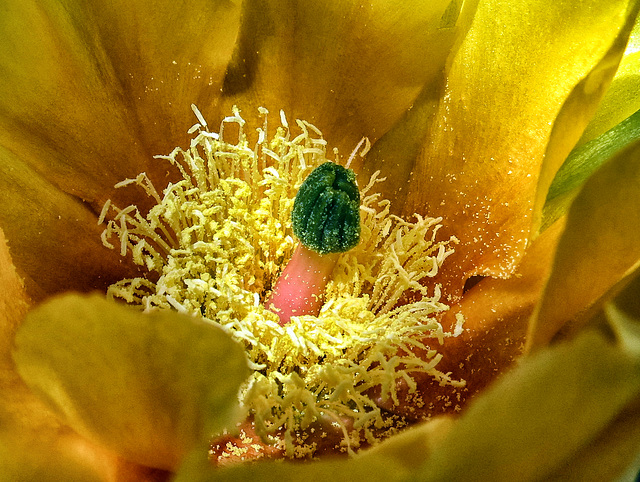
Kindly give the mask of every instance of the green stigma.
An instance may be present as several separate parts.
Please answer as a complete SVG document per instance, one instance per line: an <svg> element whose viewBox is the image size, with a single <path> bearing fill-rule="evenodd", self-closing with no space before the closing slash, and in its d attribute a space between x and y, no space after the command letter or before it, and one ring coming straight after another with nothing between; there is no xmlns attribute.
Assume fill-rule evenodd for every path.
<svg viewBox="0 0 640 482"><path fill-rule="evenodd" d="M355 181L355 172L332 162L325 162L316 168L301 185L295 199L292 214L292 224L294 233L304 246L320 254L344 252L354 247L359 243L360 235L360 194Z"/></svg>

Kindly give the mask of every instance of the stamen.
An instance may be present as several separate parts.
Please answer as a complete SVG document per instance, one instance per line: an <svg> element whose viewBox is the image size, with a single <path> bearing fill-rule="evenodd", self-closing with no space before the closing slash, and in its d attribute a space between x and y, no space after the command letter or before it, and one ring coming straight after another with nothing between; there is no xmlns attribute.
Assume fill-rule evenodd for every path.
<svg viewBox="0 0 640 482"><path fill-rule="evenodd" d="M264 125L257 130L258 143L250 146L238 108L222 122L219 133L209 132L203 115L193 106L198 123L188 150L177 148L169 155L156 157L177 167L183 178L167 186L160 196L144 174L119 184L120 190L137 186L157 203L146 215L133 206L121 209L108 200L99 217L106 225L102 237L104 245L114 250L113 236L119 238L121 251L156 276L119 281L108 289L108 295L138 306L143 310L168 309L183 311L219 325L244 346L254 372L240 395L244 409L253 417L257 433L265 439L276 437L291 456L301 456L313 450L313 444L305 444L313 426L327 427L327 419L337 425L347 451L366 443L372 444L400 422L378 407L379 399L394 404L403 403L395 389L399 380L415 392L415 375L425 372L441 383L456 388L465 384L437 370L439 344L463 331L460 318L452 333L446 332L435 317L446 309L439 285L433 281L456 239L438 240L436 234L442 219L417 217L411 221L390 215L390 203L374 191L380 177L377 172L360 192L357 202L347 193L351 218L360 217L359 243L343 229L329 216L325 221L331 234L324 238L315 233L316 219L307 207L302 209L305 229L313 232L313 243L321 249L347 246L353 248L321 261L316 278L323 282L298 298L314 303L313 314L295 312L294 297L289 292L280 306L290 310L286 326L264 303L277 295L276 282L288 274L281 268L293 258L297 243L291 219L296 194L314 169L328 162L327 145L318 128L300 120L295 123L300 132L293 135L284 113L280 113L281 124L270 137L267 133L267 109L261 109ZM224 127L236 123L234 140L225 139ZM303 252L307 268L318 263Z"/></svg>
<svg viewBox="0 0 640 482"><path fill-rule="evenodd" d="M348 170L357 153L361 149L363 142L365 145L364 149L360 152L360 156L363 157L368 153L371 147L371 144L368 138L363 137L359 142L350 155L345 166Z"/></svg>

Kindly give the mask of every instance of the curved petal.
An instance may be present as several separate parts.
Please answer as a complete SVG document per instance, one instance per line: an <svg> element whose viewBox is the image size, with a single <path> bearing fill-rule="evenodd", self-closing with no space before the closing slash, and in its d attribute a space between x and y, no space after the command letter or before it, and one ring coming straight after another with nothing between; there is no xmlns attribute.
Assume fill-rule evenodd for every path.
<svg viewBox="0 0 640 482"><path fill-rule="evenodd" d="M99 262L100 256L111 257L94 239L83 238L89 230L94 237L99 230L91 228L103 203L109 198L126 207L136 194L134 190L113 190L116 183L144 171L162 187L167 184L167 164L153 160L153 154L167 154L175 147L188 141L186 130L194 123L190 103L213 104L219 96L225 70L232 53L239 23L239 7L232 2L203 0L188 3L128 1L101 2L9 0L3 3L0 28L0 145L12 153L2 152L3 196L11 196L16 205L3 204L0 221L9 238L16 265L47 293L68 289L92 289L101 273L118 272L117 265ZM79 279L60 284L59 272L81 255L92 251L85 268L98 259L98 264L84 275L81 267L68 272L77 273ZM64 202L58 195L55 209L46 206L57 188L70 195ZM66 216L66 234L57 239L51 237L63 231L57 215ZM31 210L35 201L46 208L37 213ZM73 241L69 238L78 228L85 232ZM19 173L5 178L5 172L16 169ZM60 253L55 253L53 243L59 243ZM32 192L30 177L39 192ZM44 191L43 200L33 200ZM45 274L36 273L41 264ZM15 182L25 185L16 190Z"/></svg>
<svg viewBox="0 0 640 482"><path fill-rule="evenodd" d="M104 480L107 473L113 480L132 481L160 481L158 473L125 461L114 454L92 444L61 424L40 400L31 392L17 373L10 354L16 329L32 304L11 260L4 235L0 230L0 330L0 480Z"/></svg>
<svg viewBox="0 0 640 482"><path fill-rule="evenodd" d="M589 331L570 342L548 348L525 360L514 370L503 377L489 389L469 408L427 460L418 476L420 480L430 481L449 480L463 480L471 472L477 481L548 480L560 474L592 444L607 436L607 431L622 416L638 403L640 392L640 373L637 354L632 357L619 345L610 342L602 333ZM600 462L600 471L609 464L614 476L624 469L624 465L602 458L602 454L593 453ZM631 445L637 445L639 435L636 430ZM627 444L623 441L613 441L613 446ZM631 459L627 449L626 464ZM602 480L591 476L588 480Z"/></svg>
<svg viewBox="0 0 640 482"><path fill-rule="evenodd" d="M3 330L3 334L0 338L3 342L7 342L12 339L14 329L26 314L33 303L27 294L23 282L18 275L9 252L4 233L0 228L0 285L2 289L0 293L0 326ZM0 351L4 353L4 345Z"/></svg>
<svg viewBox="0 0 640 482"><path fill-rule="evenodd" d="M145 170L154 172L152 154L166 154L176 146L187 142L186 131L194 122L189 105L193 103L210 103L217 99L226 67L231 55L239 20L239 8L230 2L201 0L184 5L168 1L158 2L124 1L89 3L70 0L42 2L11 0L3 5L3 15L0 23L0 121L4 131L0 140L5 147L9 147L45 177L65 191L101 205L117 182ZM160 171L157 176L164 180L165 173Z"/></svg>
<svg viewBox="0 0 640 482"><path fill-rule="evenodd" d="M594 472L578 469L590 480L600 480L599 474L608 480L618 475L632 459L640 439L638 427L623 427L621 422L638 420L633 410L638 408L640 389L639 353L629 354L621 344L611 342L603 333L589 331L571 342L548 348L524 361L490 388L457 420L442 419L409 429L368 452L363 452L350 460L328 460L307 464L285 462L244 464L213 472L203 459L192 458L177 477L178 481L281 479L310 480L410 480L433 481L451 480L506 481L518 480L529 481L557 479L583 480L568 470L585 459ZM611 428L622 438L613 440L609 435ZM597 453L593 448L602 448L603 452Z"/></svg>
<svg viewBox="0 0 640 482"><path fill-rule="evenodd" d="M549 190L558 171L567 159L585 127L595 111L601 98L606 91L623 55L640 3L636 2L631 7L625 23L607 52L586 77L579 82L569 96L562 107L555 121L545 153L538 179L537 189L533 207L532 226L529 238L535 238L539 233L543 219L543 212Z"/></svg>
<svg viewBox="0 0 640 482"><path fill-rule="evenodd" d="M77 432L139 464L165 469L176 469L183 455L197 444L236 422L238 389L249 373L244 350L219 328L200 320L166 311L146 314L105 300L99 295L88 297L68 295L47 302L31 312L18 330L13 355L18 371L31 389Z"/></svg>
<svg viewBox="0 0 640 482"><path fill-rule="evenodd" d="M617 125L636 111L640 109L640 63L640 17L638 17L631 33L624 55L610 86L602 100L597 110L582 136L580 144L585 143L595 138Z"/></svg>
<svg viewBox="0 0 640 482"><path fill-rule="evenodd" d="M640 139L640 109L624 121L597 137L581 144L573 149L556 174L549 188L542 214L542 221L540 231L544 230L559 218L566 215L571 204L588 178L599 168L613 157L616 153L625 149Z"/></svg>
<svg viewBox="0 0 640 482"><path fill-rule="evenodd" d="M234 59L227 74L224 87L225 113L233 103L243 109L243 116L257 126L257 106L263 106L275 113L282 108L291 119L300 118L315 124L332 144L338 146L343 155L349 154L363 135L369 137L372 142L386 132L413 102L424 85L439 75L452 47L466 27L465 22L459 22L460 10L473 11L476 1L440 0L430 2L387 0L334 2L311 0L297 0L286 2L267 0L249 0L245 2L242 28Z"/></svg>
<svg viewBox="0 0 640 482"><path fill-rule="evenodd" d="M24 279L30 298L40 299L49 294L64 290L87 291L97 289L104 290L109 284L137 272L130 261L125 260L102 246L100 235L102 227L98 226L96 215L78 199L59 190L10 152L0 146L0 223L8 239L9 248L20 276Z"/></svg>
<svg viewBox="0 0 640 482"><path fill-rule="evenodd" d="M25 290L22 281L17 274L8 251L4 235L0 229L0 285L3 289L0 293L0 425L4 430L18 425L23 432L43 429L50 432L56 427L57 423L50 412L44 410L42 405L28 390L18 375L11 359L12 342L18 326L26 314L32 303Z"/></svg>
<svg viewBox="0 0 640 482"><path fill-rule="evenodd" d="M0 430L0 479L16 481L36 480L44 482L52 482L64 480L71 482L99 482L101 479L94 468L89 467L76 460L68 453L62 452L54 445L48 447L38 445L34 446L33 441L23 439L19 434L7 434Z"/></svg>
<svg viewBox="0 0 640 482"><path fill-rule="evenodd" d="M523 253L529 236L538 175L554 124L562 107L575 88L607 55L633 12L628 12L627 0L613 1L592 0L578 6L571 0L550 3L544 0L501 1L494 0L481 3L465 40L449 68L446 92L429 127L427 141L417 162L410 184L404 214L409 215L414 212L443 216L447 232L456 235L462 241L444 267L443 278L460 291L464 278L475 274L506 276L512 273ZM574 127L579 136L583 125L578 121ZM562 122L572 122L568 115ZM594 78L594 87L601 86Z"/></svg>
<svg viewBox="0 0 640 482"><path fill-rule="evenodd" d="M570 208L565 231L558 246L552 272L535 315L531 323L527 342L531 350L545 345L555 336L574 332L585 324L594 309L640 266L640 188L640 142L636 142L599 169L585 184L582 190Z"/></svg>
<svg viewBox="0 0 640 482"><path fill-rule="evenodd" d="M638 472L638 455L640 451L640 395L633 403L620 413L616 419L602 434L580 450L558 475L558 480L634 480ZM622 350L637 360L640 355L640 299L638 295L640 288L640 272L635 274L635 278L617 295L605 303L602 309L590 323L592 325L609 327ZM635 471L626 478L622 477L615 479L624 469L630 470L629 461L635 459Z"/></svg>
<svg viewBox="0 0 640 482"><path fill-rule="evenodd" d="M599 434L568 461L565 466L558 470L554 475L556 480L581 482L613 480L618 481L635 481L639 471L637 459L640 452L640 396L627 407ZM625 477L620 475L625 471L634 470ZM629 465L636 459L635 470Z"/></svg>
<svg viewBox="0 0 640 482"><path fill-rule="evenodd" d="M170 480L171 474L167 472L126 462L111 452L92 444L70 430L53 434L38 433L35 437L23 431L8 431L4 425L0 430L0 480L8 481L71 482L104 482L108 481L129 482L165 482Z"/></svg>
<svg viewBox="0 0 640 482"><path fill-rule="evenodd" d="M238 463L222 469L213 468L205 456L201 453L193 453L181 467L173 482L229 482L258 480L263 481L294 481L298 480L313 481L372 481L398 482L409 480L410 472L407 466L392 456L385 454L377 457L361 458L328 457L322 460L304 463L278 460L274 461L261 461L257 463Z"/></svg>

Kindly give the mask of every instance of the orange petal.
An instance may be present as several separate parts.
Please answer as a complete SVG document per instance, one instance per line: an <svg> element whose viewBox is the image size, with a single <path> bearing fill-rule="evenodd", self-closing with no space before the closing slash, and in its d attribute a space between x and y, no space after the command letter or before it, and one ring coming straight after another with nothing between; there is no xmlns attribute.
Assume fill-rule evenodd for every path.
<svg viewBox="0 0 640 482"><path fill-rule="evenodd" d="M395 411L410 418L419 418L439 413L457 412L473 397L487 387L497 376L510 368L523 352L529 319L534 310L550 271L556 244L562 231L563 223L558 221L533 242L513 277L506 279L485 278L468 291L459 302L446 313L441 321L445 329L452 329L456 322L456 315L462 314L465 320L463 333L459 337L445 339L445 344L432 346L444 356L436 368L445 373L451 372L453 378L466 380L466 386L461 389L441 386L430 377L425 376L419 384L419 391L425 404L419 408L412 400L412 394L408 395L406 404Z"/></svg>
<svg viewBox="0 0 640 482"><path fill-rule="evenodd" d="M65 2L65 6L53 1L8 0L4 2L0 32L0 143L18 154L32 169L64 191L86 200L98 211L105 200L112 195L115 183L144 171L166 184L167 166L152 159L154 154L168 154L175 146L188 143L187 130L195 121L189 105L214 103L219 96L223 76L232 51L239 20L239 8L230 3L200 0L186 4L170 2L119 1L104 3ZM117 194L121 199L126 193L121 189Z"/></svg>
<svg viewBox="0 0 640 482"><path fill-rule="evenodd" d="M59 291L70 290L87 291L95 289L104 290L109 284L135 273L135 269L116 253L102 246L100 235L102 227L97 224L95 214L76 198L57 189L9 151L0 147L0 225L4 228L10 250L19 274L24 280L30 297L37 299Z"/></svg>
<svg viewBox="0 0 640 482"><path fill-rule="evenodd" d="M224 88L224 114L234 103L243 109L243 116L255 126L256 106L264 106L276 115L283 108L291 122L296 118L303 118L319 127L332 146L338 145L343 155L350 153L362 136L368 136L372 142L387 131L413 102L424 85L440 75L452 47L466 29L476 3L445 0L423 2L416 0L363 2L356 0L337 2L306 1L288 2L247 0L244 6L243 23L234 59L228 72Z"/></svg>
<svg viewBox="0 0 640 482"><path fill-rule="evenodd" d="M635 14L627 11L627 1L602 2L594 0L577 8L573 1L522 0L517 2L490 1L481 3L465 40L449 69L446 92L428 129L428 135L409 186L405 216L415 212L443 216L447 232L455 235L462 241L444 268L443 277L459 293L465 277L478 274L504 277L511 274L524 252L530 233L538 176L553 128L560 130L576 141L585 125L584 112L594 107L602 93L601 88L613 76L613 69L598 71L587 87L596 94L584 98L576 107L578 116L565 115L558 119L562 107L580 82L593 71L617 44L619 33ZM562 128L553 125L561 121ZM563 145L561 154L568 149Z"/></svg>

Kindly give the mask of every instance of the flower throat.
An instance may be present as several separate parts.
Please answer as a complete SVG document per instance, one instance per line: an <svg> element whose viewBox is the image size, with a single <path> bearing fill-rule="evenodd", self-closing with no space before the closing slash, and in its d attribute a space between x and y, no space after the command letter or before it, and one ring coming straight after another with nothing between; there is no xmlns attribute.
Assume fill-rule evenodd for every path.
<svg viewBox="0 0 640 482"><path fill-rule="evenodd" d="M334 160L327 159L327 144L316 126L296 120L299 133L294 135L282 111L279 125L269 137L266 109L259 109L265 121L257 131L258 142L250 146L238 108L222 121L219 132L210 132L202 114L192 105L199 122L188 131L195 136L187 150L177 148L167 156L155 156L162 162L169 162L179 170L183 178L167 186L160 195L145 173L118 183L116 189L135 184L157 203L144 215L134 204L121 209L107 200L100 215L99 223L107 223L101 238L105 246L116 250L115 237L122 256L128 256L154 276L122 280L109 287L107 297L121 299L144 310L171 309L197 316L218 325L245 348L253 373L240 393L240 401L261 439L280 447L291 457L309 456L317 447L317 427L330 426L341 432L336 449L351 452L361 446L373 444L401 427L404 421L378 405L398 405L397 381L405 383L415 403L421 403L414 376L426 372L442 385L464 386L464 381L454 380L436 368L442 356L436 351L446 338L462 334L462 317L450 333L444 330L435 316L448 309L438 284L430 282L453 250L454 239L436 240L441 219L416 216L412 223L390 214L390 203L373 189L380 180L378 171L358 190L354 172L342 167L337 149ZM224 127L237 125L237 136L228 140ZM295 275L314 285L305 292ZM306 306L294 308L296 295Z"/></svg>

